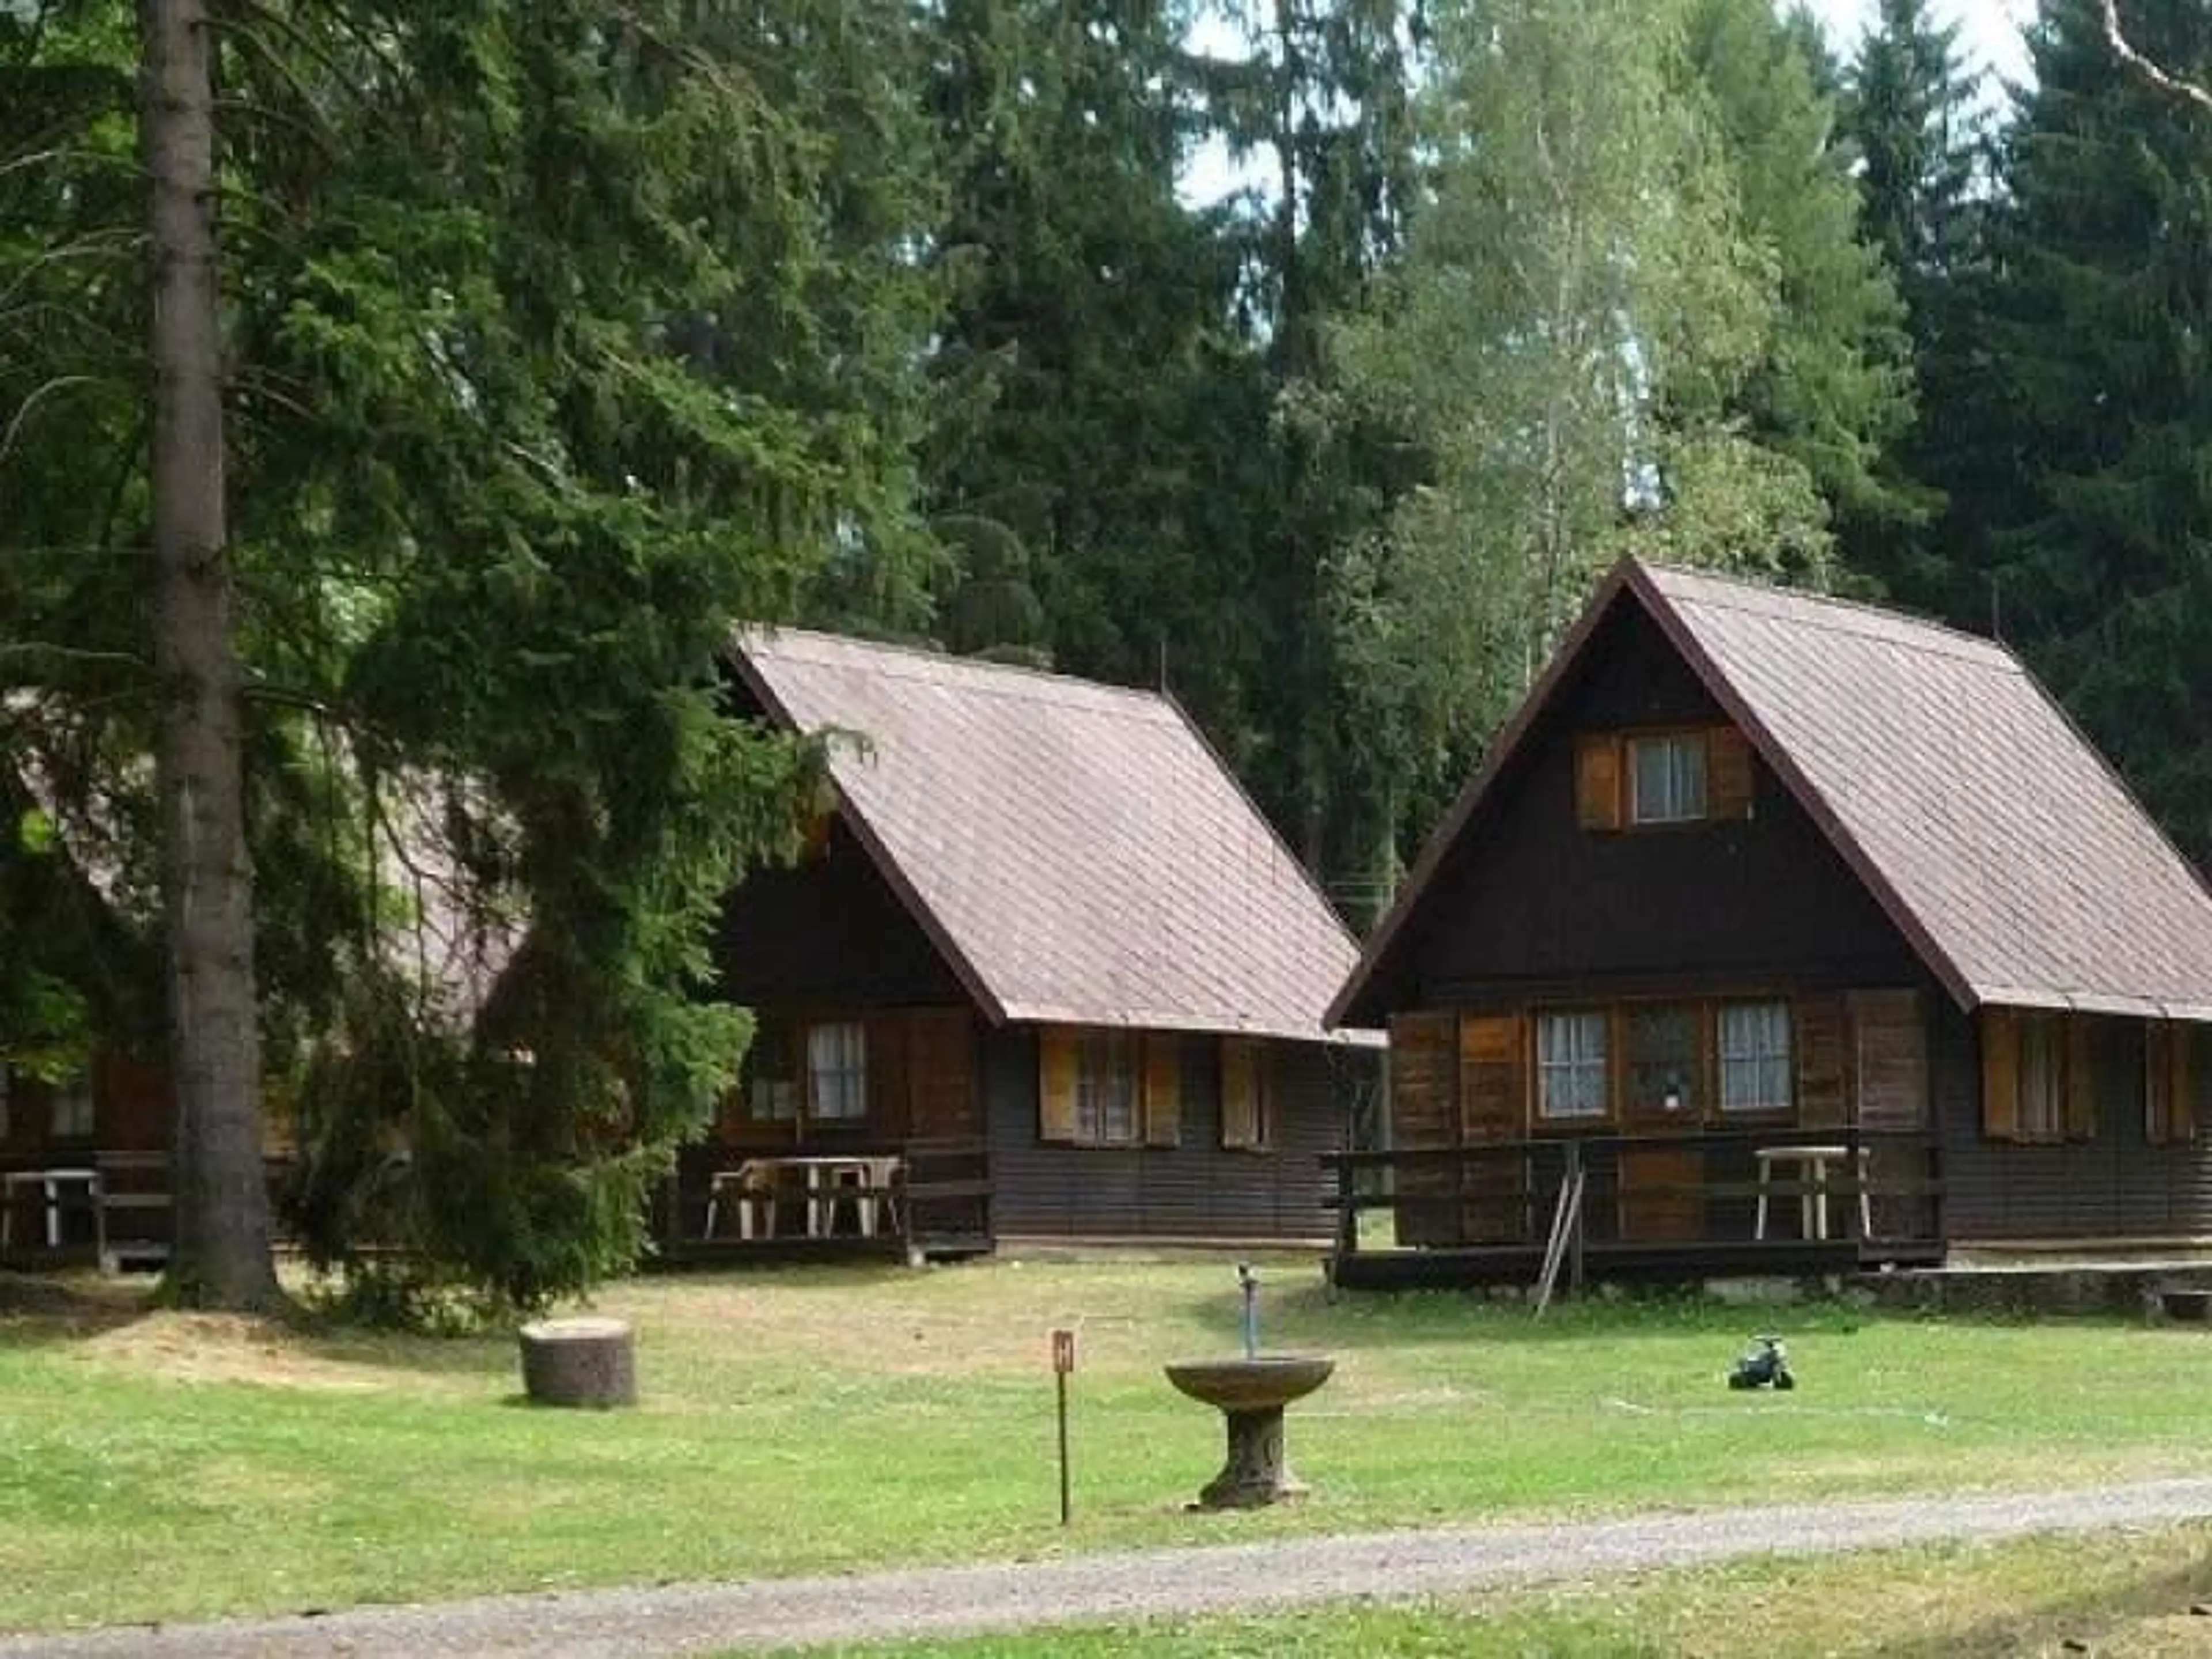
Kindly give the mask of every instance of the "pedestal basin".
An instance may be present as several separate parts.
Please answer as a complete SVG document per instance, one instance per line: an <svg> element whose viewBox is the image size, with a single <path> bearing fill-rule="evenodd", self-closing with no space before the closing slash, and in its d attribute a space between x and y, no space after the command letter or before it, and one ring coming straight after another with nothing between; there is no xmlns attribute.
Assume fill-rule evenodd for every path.
<svg viewBox="0 0 2212 1659"><path fill-rule="evenodd" d="M1285 1458L1283 1419L1285 1405L1317 1389L1334 1373L1334 1359L1316 1354L1260 1354L1252 1357L1182 1362L1165 1366L1167 1377L1178 1390L1224 1413L1227 1454L1222 1471L1200 1492L1199 1506L1215 1509L1260 1507L1304 1493L1306 1489L1290 1471Z"/></svg>

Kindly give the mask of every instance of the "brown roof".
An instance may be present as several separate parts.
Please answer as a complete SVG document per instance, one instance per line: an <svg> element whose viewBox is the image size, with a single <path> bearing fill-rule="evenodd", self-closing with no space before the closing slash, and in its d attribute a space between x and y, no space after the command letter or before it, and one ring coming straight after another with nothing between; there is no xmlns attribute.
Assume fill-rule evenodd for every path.
<svg viewBox="0 0 2212 1659"><path fill-rule="evenodd" d="M835 744L831 765L848 822L992 1018L1323 1038L1322 1011L1358 956L1355 941L1187 717L1167 697L1029 671L789 629L741 635L738 663L773 714L796 730L859 733L866 743Z"/></svg>
<svg viewBox="0 0 2212 1659"><path fill-rule="evenodd" d="M2212 1021L2212 892L2015 655L1996 643L1868 606L1628 561L1610 576L1431 843L1335 1005L1341 1010L1358 994L1494 777L1612 605L1640 602L1963 1008L1986 1003Z"/></svg>

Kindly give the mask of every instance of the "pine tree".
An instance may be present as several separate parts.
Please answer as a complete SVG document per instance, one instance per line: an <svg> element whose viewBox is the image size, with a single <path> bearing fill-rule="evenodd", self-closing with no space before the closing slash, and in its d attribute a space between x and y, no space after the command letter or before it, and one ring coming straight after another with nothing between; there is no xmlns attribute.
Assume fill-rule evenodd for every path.
<svg viewBox="0 0 2212 1659"><path fill-rule="evenodd" d="M1418 180L1412 77L1422 33L1422 8L1406 0L1256 0L1235 10L1245 30L1246 56L1213 70L1219 126L1232 154L1257 167L1267 185L1236 205L1245 240L1253 349L1263 360L1270 417L1260 434L1269 471L1248 509L1253 521L1251 589L1257 597L1262 655L1255 665L1250 722L1263 735L1249 769L1313 872L1357 915L1372 915L1387 899L1399 872L1391 781L1346 712L1336 643L1325 602L1329 550L1374 527L1389 504L1394 483L1390 437L1341 416L1331 401L1327 331L1334 319L1358 310L1377 276L1400 254Z"/></svg>
<svg viewBox="0 0 2212 1659"><path fill-rule="evenodd" d="M1723 154L1747 234L1774 263L1779 305L1763 355L1734 403L1753 441L1803 465L1832 508L1847 550L1863 526L1911 519L1922 509L1890 468L1889 451L1911 416L1911 374L1903 307L1878 250L1859 237L1859 199L1836 138L1833 101L1820 93L1796 37L1764 0L1700 0L1690 9L1686 58L1694 79L1683 92L1708 99Z"/></svg>
<svg viewBox="0 0 2212 1659"><path fill-rule="evenodd" d="M1863 222L1867 237L1882 250L1905 303L1918 403L1914 423L1899 447L1899 470L1929 494L1930 512L1923 522L1867 527L1849 549L1855 565L1896 598L1934 609L1953 601L1957 564L1947 550L1978 507L1977 456L1984 420L1967 414L1982 380L1976 331L1978 287L1984 279L1986 192L1978 184L1985 139L1976 106L1977 88L1959 53L1956 27L1935 24L1923 0L1884 0L1852 65L1844 118L1847 138L1862 160ZM1960 511L1946 521L1939 504L1955 489Z"/></svg>
<svg viewBox="0 0 2212 1659"><path fill-rule="evenodd" d="M2031 40L2036 77L2004 150L2004 204L1996 231L1990 366L1998 381L1987 404L2010 461L2004 489L1990 492L1995 525L1976 574L2007 637L2019 644L2200 862L2212 854L2212 654L2204 650L2204 618L2212 616L2212 120L2137 80L2108 48L2096 0L2046 0ZM2142 0L2127 9L2134 44L2175 73L2202 80L2212 64L2212 15L2197 0Z"/></svg>
<svg viewBox="0 0 2212 1659"><path fill-rule="evenodd" d="M927 618L933 556L912 497L926 394L919 367L941 291L927 258L935 160L920 100L924 40L906 11L800 0L739 9L471 0L242 8L222 28L222 183L231 556L243 669L242 732L270 1065L304 1107L305 1200L295 1217L317 1254L408 1298L449 1289L527 1305L629 1265L644 1244L645 1206L678 1143L702 1125L742 1055L745 1018L715 998L709 946L721 899L744 868L791 850L817 784L811 751L725 718L720 657L740 617L915 631ZM0 172L46 218L0 222L0 293L74 301L81 331L0 313L32 362L0 352L7 483L37 511L0 518L9 631L68 648L8 656L9 713L35 706L60 737L89 729L125 878L142 860L131 781L151 744L137 549L152 532L144 439L128 391L111 405L89 389L137 369L100 355L143 305L126 237L76 221L101 144L128 158L130 105L96 74L131 32L70 7L70 27L0 34L37 69L70 71L54 117L74 140ZM428 961L455 931L491 945L498 988L481 1007Z"/></svg>
<svg viewBox="0 0 2212 1659"><path fill-rule="evenodd" d="M1177 194L1183 163L1207 125L1200 65L1184 47L1188 8L1141 0L951 0L937 17L931 107L946 156L947 196L933 240L953 289L932 357L939 416L924 458L925 495L934 524L963 564L951 592L947 630L966 649L994 648L1121 683L1170 683L1234 754L1248 748L1249 690L1263 678L1251 508L1267 490L1267 390L1262 362L1236 327L1243 249L1224 211L1192 211Z"/></svg>
<svg viewBox="0 0 2212 1659"><path fill-rule="evenodd" d="M1777 302L1771 260L1747 234L1701 108L1674 95L1683 40L1679 14L1638 1L1493 0L1438 9L1439 56L1425 100L1438 161L1433 196L1414 218L1407 254L1370 312L1339 331L1336 356L1346 399L1413 436L1425 471L1379 531L1341 550L1332 588L1358 714L1398 767L1410 818L1422 822L1525 689L1601 572L1626 544L1698 560L1817 574L1826 549L1821 507L1804 466L1746 439L1730 415L1766 356Z"/></svg>

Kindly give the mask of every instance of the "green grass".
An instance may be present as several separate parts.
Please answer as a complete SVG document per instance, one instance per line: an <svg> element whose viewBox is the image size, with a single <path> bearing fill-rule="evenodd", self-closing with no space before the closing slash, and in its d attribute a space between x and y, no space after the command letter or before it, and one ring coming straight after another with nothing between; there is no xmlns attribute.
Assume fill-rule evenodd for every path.
<svg viewBox="0 0 2212 1659"><path fill-rule="evenodd" d="M1996 1546L1929 1547L1790 1562L1767 1560L1528 1590L1462 1601L1344 1605L1262 1617L1219 1617L1092 1629L1077 1627L965 1641L894 1644L843 1650L886 1659L1306 1659L1357 1655L1368 1659L1787 1659L1814 1655L1888 1659L1980 1659L2089 1651L2107 1659L2173 1659L2212 1650L2212 1620L2189 1612L2212 1591L2212 1529L2192 1526L2098 1538L2053 1537Z"/></svg>
<svg viewBox="0 0 2212 1659"><path fill-rule="evenodd" d="M1160 1380L1161 1361L1234 1345L1235 1285L1223 1261L1002 1262L922 1273L860 1268L656 1279L616 1288L600 1304L637 1322L644 1408L611 1416L540 1412L515 1405L512 1343L323 1336L77 1304L0 1317L0 1629L185 1617L562 1585L718 1577L1415 1525L1448 1518L2070 1482L2212 1468L2212 1340L2200 1332L2118 1323L1948 1323L1863 1315L1837 1304L1757 1312L1694 1304L1599 1304L1559 1310L1538 1327L1523 1309L1443 1294L1328 1301L1310 1262L1262 1267L1270 1345L1328 1347L1341 1357L1338 1380L1292 1413L1291 1452L1315 1498L1261 1516L1194 1516L1179 1507L1218 1462L1218 1424ZM1077 1525L1057 1527L1047 1332L1064 1323L1083 1334L1074 1398ZM1748 1331L1770 1323L1787 1333L1804 1386L1789 1396L1730 1395L1720 1377Z"/></svg>

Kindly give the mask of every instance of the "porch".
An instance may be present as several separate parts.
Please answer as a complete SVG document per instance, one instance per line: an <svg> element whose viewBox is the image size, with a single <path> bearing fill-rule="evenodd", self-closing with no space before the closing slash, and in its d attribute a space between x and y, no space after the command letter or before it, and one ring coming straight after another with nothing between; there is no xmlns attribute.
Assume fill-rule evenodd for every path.
<svg viewBox="0 0 2212 1659"><path fill-rule="evenodd" d="M659 1228L662 1259L679 1263L872 1259L915 1261L984 1254L994 1245L989 1144L981 1136L863 1141L845 1138L792 1143L769 1149L714 1143L687 1149L664 1200Z"/></svg>
<svg viewBox="0 0 2212 1659"><path fill-rule="evenodd" d="M1799 1131L1728 1129L1673 1135L1588 1134L1509 1140L1449 1148L1331 1153L1338 1231L1331 1271L1334 1283L1358 1289L1547 1281L1568 1290L1591 1279L1667 1279L1854 1273L1865 1268L1940 1263L1945 1250L1941 1149L1933 1135L1834 1128Z"/></svg>
<svg viewBox="0 0 2212 1659"><path fill-rule="evenodd" d="M137 1151L52 1148L0 1158L0 1267L35 1269L88 1261L109 1273L125 1266L160 1267L168 1259L171 1202L169 1161L166 1154Z"/></svg>

